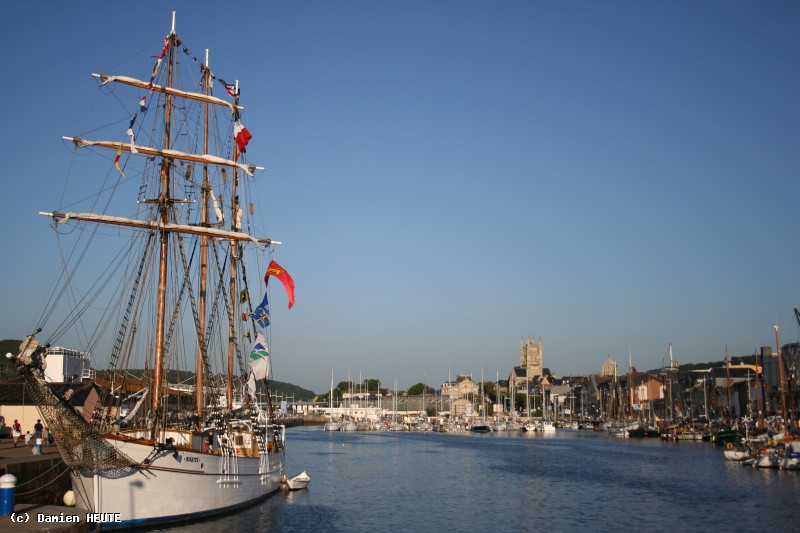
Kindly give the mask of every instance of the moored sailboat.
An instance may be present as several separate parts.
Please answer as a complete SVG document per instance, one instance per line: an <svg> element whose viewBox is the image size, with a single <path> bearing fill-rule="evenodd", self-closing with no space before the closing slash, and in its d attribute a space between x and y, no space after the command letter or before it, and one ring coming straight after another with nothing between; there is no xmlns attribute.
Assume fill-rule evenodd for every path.
<svg viewBox="0 0 800 533"><path fill-rule="evenodd" d="M244 154L251 136L241 123L238 84L228 84L211 72L207 52L197 75L197 59L176 34L174 12L171 31L164 39L149 81L101 74L99 92L113 95L117 102L125 102L125 90L131 96L128 128L116 134L124 140L98 141L65 136L78 152L88 149L112 162L90 199L96 210L123 208L115 194L138 190L137 215L125 218L104 212L42 212L52 219L60 241L75 238L75 250L60 257L66 273L43 314L41 328L25 338L14 360L71 473L77 505L94 513L118 513L122 521L110 525L126 527L184 520L229 511L251 504L280 489L285 463L285 428L275 423L269 396L270 363L267 343L259 330L269 326L268 297L253 308L245 265L249 258L259 262L275 240L255 235L254 207L244 210L251 193L246 177L262 169L246 162ZM104 385L95 412L80 416L44 382L46 345L34 337L44 330L53 342L69 334L71 327L79 330L74 339L89 334L88 344L108 354L108 367L98 385ZM143 384L147 386L147 406L129 420L120 419L120 403ZM90 249L106 250L100 241L108 235L124 244L104 271L94 255L80 264ZM271 275L282 281L293 304L293 281L273 260L266 269L265 283ZM187 387L171 369L183 360L195 383ZM90 285L76 300L59 299L81 279ZM66 307L64 322L47 329L44 321ZM267 404L258 405L256 380L262 381ZM195 76L188 91L178 86L192 74L181 74L191 66ZM73 273L72 266L90 269L89 276ZM90 314L99 306L106 312L98 317ZM222 97L212 95L213 85L224 93ZM256 339L249 359L244 351ZM145 368L135 375L128 368ZM218 220L209 217L212 205ZM222 134L214 141L213 130Z"/></svg>

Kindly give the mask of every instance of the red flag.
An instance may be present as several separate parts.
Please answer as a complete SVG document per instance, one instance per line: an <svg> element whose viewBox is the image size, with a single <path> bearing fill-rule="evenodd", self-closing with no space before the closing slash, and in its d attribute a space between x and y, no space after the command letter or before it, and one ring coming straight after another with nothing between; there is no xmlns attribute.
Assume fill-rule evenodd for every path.
<svg viewBox="0 0 800 533"><path fill-rule="evenodd" d="M295 288L293 280L289 274L289 273L273 260L269 265L264 280L267 286L270 275L280 279L286 290L288 298L288 308L291 309L294 304L295 299L294 296L294 290Z"/></svg>
<svg viewBox="0 0 800 533"><path fill-rule="evenodd" d="M244 127L240 121L236 121L234 128L234 135L236 143L238 148L241 153L246 153L246 147L252 136L245 126Z"/></svg>
<svg viewBox="0 0 800 533"><path fill-rule="evenodd" d="M114 162L115 165L120 174L124 177L125 177L125 175L121 167L120 166L119 162L121 155L121 147L119 147Z"/></svg>

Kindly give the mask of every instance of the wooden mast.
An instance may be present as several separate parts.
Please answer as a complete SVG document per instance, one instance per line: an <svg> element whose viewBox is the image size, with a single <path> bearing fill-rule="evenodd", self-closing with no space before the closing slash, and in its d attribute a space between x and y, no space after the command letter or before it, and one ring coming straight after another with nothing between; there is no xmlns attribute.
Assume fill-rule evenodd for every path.
<svg viewBox="0 0 800 533"><path fill-rule="evenodd" d="M634 392L632 384L632 355L629 347L629 358L628 383L627 382L628 390L628 420L629 422L633 420L633 412L634 396Z"/></svg>
<svg viewBox="0 0 800 533"><path fill-rule="evenodd" d="M154 371L151 404L152 411L155 413L161 403L164 355L166 290L168 271L168 256L169 232L163 229L160 233L160 257L158 277L158 284ZM170 223L170 159L164 158L161 163L161 192L159 198L159 206L162 224ZM175 12L173 12L172 29L168 37L168 77L167 86L171 87L173 83L173 71L174 49L177 38L175 31ZM170 149L171 115L171 94L166 93L165 110L165 124L163 144L165 150ZM153 423L152 437L155 439L157 424Z"/></svg>
<svg viewBox="0 0 800 533"><path fill-rule="evenodd" d="M231 255L229 277L229 331L228 354L227 383L226 397L228 409L232 409L233 403L233 386L235 339L235 310L237 294L236 287L237 252L238 248L237 241L231 240L230 245ZM236 232L241 231L239 220L239 203L237 194L238 174L233 166L231 185L231 231ZM233 147L234 161L238 160L239 154L238 145L234 140ZM235 104L238 105L238 79L235 85Z"/></svg>
<svg viewBox="0 0 800 533"><path fill-rule="evenodd" d="M763 358L760 366L759 363L758 351L754 348L754 358L756 369L755 387L756 391L757 409L756 427L761 427L762 421L762 393L763 389L761 384L763 379Z"/></svg>
<svg viewBox="0 0 800 533"><path fill-rule="evenodd" d="M203 375L205 351L205 335L207 280L208 236L200 236L200 262L198 316L199 321L198 330L198 341L195 388L196 410L199 420L202 420L203 406ZM208 216L210 186L208 172L208 164L203 164L203 178L201 192L200 224L205 227L209 227ZM209 104L205 102L204 107L203 142L204 153L208 153L209 144L208 135L208 124ZM203 74L204 94L208 95L210 91L210 84L209 53L206 49L205 68Z"/></svg>

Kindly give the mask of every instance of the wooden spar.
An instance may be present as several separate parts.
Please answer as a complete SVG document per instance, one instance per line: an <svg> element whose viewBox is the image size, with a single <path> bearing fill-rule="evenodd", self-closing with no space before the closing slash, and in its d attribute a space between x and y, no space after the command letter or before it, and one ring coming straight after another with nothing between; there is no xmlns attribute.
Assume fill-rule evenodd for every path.
<svg viewBox="0 0 800 533"><path fill-rule="evenodd" d="M195 390L196 410L199 419L202 420L203 406L203 393L204 347L206 311L208 244L208 236L201 236L200 245L199 310L198 345L196 368ZM200 213L202 226L208 227L208 210L210 186L208 172L208 165L203 164L203 179L201 191L201 206ZM209 111L207 102L204 107L203 146L204 152L208 154L208 117ZM205 69L203 73L204 93L208 95L209 87L209 52L206 48Z"/></svg>
<svg viewBox="0 0 800 533"><path fill-rule="evenodd" d="M163 149L141 146L134 146L136 153L149 156L159 156L168 159L173 159L196 162L206 164L211 164L241 169L249 175L252 176L256 170L263 170L263 167L248 165L208 154L190 154L174 150L170 150L167 146ZM87 146L97 146L114 150L119 150L131 152L131 147L130 143L119 142L115 141L94 141L73 137L64 136L62 139L71 141L80 147Z"/></svg>
<svg viewBox="0 0 800 533"><path fill-rule="evenodd" d="M160 235L160 256L158 276L156 330L154 360L154 371L152 388L151 406L152 412L156 413L161 404L161 391L163 379L165 324L166 293L168 261L169 232L161 230ZM170 167L168 159L163 159L161 166L161 191L159 201L162 226L170 223L169 217L170 205L167 200L171 198L170 189ZM164 117L165 121L163 144L165 150L170 150L170 143L172 100L172 94L166 94L165 113ZM174 49L177 36L174 32L174 15L172 31L168 37L168 77L167 86L172 86L173 80L173 73ZM156 439L158 424L156 419L153 424L151 438Z"/></svg>
<svg viewBox="0 0 800 533"><path fill-rule="evenodd" d="M234 315L235 311L237 290L236 289L237 249L238 245L235 241L231 240L230 245L231 252L229 278L229 331L228 354L226 399L228 408L232 408L233 402L233 378L235 343ZM231 231L236 232L240 231L238 213L240 206L238 199L238 175L234 166L232 173L231 194ZM234 143L234 159L238 159L239 152L237 143ZM237 88L236 93L238 96L238 79L236 82Z"/></svg>
<svg viewBox="0 0 800 533"><path fill-rule="evenodd" d="M76 220L128 227L148 230L199 235L214 238L251 242L266 245L278 245L282 242L266 238L257 238L245 233L222 230L210 227L195 226L170 223L166 224L156 221L138 220L92 213L50 212L39 212L40 215L54 218L57 222L62 223L72 220Z"/></svg>
<svg viewBox="0 0 800 533"><path fill-rule="evenodd" d="M233 104L222 99L210 95L181 90L169 87L164 87L130 77L124 76L117 76L93 73L92 76L104 81L102 85L113 82L150 90L161 93L172 95L216 105L225 106L233 111L237 109L245 109L237 104Z"/></svg>

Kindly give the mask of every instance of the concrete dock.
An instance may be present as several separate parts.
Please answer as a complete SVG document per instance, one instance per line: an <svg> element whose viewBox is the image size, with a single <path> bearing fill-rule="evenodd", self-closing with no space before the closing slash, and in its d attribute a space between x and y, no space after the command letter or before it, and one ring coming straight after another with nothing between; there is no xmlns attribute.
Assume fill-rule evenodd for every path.
<svg viewBox="0 0 800 533"><path fill-rule="evenodd" d="M0 531L6 531L18 533L27 532L73 533L83 533L89 531L89 525L85 520L86 511L72 507L29 504L16 504L12 516L0 516Z"/></svg>
<svg viewBox="0 0 800 533"><path fill-rule="evenodd" d="M0 516L0 531L20 532L82 533L90 530L84 518L87 511L63 505L63 493L70 489L70 481L68 473L55 446L44 446L42 455L33 455L32 448L20 443L15 448L12 440L4 439L0 441L0 475L11 474L17 478L14 512L13 516Z"/></svg>

